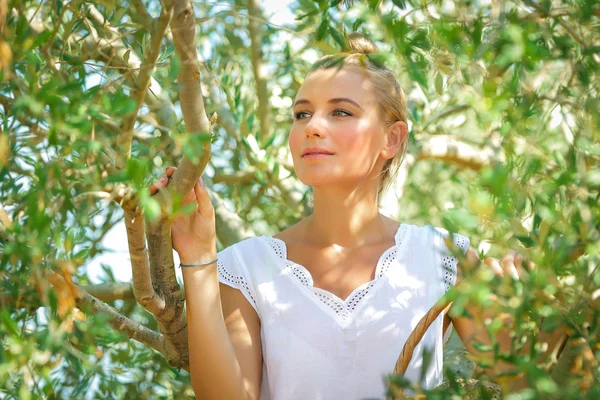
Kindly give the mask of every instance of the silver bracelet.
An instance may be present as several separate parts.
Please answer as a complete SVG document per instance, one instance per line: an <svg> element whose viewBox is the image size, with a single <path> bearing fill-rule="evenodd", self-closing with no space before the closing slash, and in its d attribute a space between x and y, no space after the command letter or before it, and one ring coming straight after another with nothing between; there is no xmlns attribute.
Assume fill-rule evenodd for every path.
<svg viewBox="0 0 600 400"><path fill-rule="evenodd" d="M180 263L180 267L196 267L209 265L217 262L219 260L217 259L214 260L206 263L200 264L186 264Z"/></svg>

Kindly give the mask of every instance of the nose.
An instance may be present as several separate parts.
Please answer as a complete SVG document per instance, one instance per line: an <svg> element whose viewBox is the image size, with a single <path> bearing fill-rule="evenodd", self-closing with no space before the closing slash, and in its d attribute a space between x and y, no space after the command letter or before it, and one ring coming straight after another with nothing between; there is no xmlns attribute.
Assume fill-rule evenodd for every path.
<svg viewBox="0 0 600 400"><path fill-rule="evenodd" d="M325 136L326 128L326 123L325 118L321 117L315 113L310 119L310 120L305 126L304 133L305 131L306 138L316 137L318 138L322 138Z"/></svg>

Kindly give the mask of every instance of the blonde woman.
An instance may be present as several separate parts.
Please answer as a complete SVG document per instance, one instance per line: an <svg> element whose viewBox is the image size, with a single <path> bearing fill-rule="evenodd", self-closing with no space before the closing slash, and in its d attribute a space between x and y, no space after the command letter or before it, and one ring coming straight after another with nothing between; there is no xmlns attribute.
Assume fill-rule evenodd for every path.
<svg viewBox="0 0 600 400"><path fill-rule="evenodd" d="M186 295L191 376L195 393L202 399L354 399L386 397L384 376L391 373L401 349L416 323L460 277L460 270L446 243L452 242L473 260L477 258L466 237L456 234L450 239L447 231L430 226L414 226L384 217L378 211L378 196L382 187L389 182L407 150L407 104L402 89L390 71L369 61L364 55L375 51L373 43L355 34L350 40L350 52L319 59L297 93L292 111L294 119L288 139L297 178L314 189L314 213L273 237L253 237L216 253L214 209L200 180L185 201L197 201L197 212L172 223L173 244L181 259ZM434 322L416 349L405 377L418 383L425 347L433 354L421 384L429 389L442 382L442 346L451 322L471 352L478 332L473 321L443 314ZM504 270L516 275L519 264L508 257L502 265L493 259L487 261L500 275ZM151 187L152 193L166 185L175 168L169 167L165 176ZM485 333L478 338L486 342Z"/></svg>

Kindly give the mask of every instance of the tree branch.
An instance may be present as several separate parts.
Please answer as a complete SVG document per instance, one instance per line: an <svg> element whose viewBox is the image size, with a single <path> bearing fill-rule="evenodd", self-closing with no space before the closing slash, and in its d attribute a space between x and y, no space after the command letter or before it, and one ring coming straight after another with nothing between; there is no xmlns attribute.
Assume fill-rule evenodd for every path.
<svg viewBox="0 0 600 400"><path fill-rule="evenodd" d="M250 237L255 236L255 234L252 230L248 228L246 223L235 213L231 212L225 205L224 201L214 191L208 191L215 209L215 214L217 235L222 245L226 247Z"/></svg>
<svg viewBox="0 0 600 400"><path fill-rule="evenodd" d="M126 46L120 33L93 5L88 5L88 15L103 29L105 36L100 37L93 31L85 37L72 32L68 39L71 45L81 45L84 55L90 59L104 62L109 67L122 67L124 77L134 82L137 78L142 62L134 50ZM168 96L155 79L151 78L145 101L151 111L156 113L160 125L159 129L164 132L166 128L170 129L174 127L176 120L173 105ZM37 33L41 33L44 27L39 24L35 24L32 20L31 29ZM128 60L124 60L127 53Z"/></svg>
<svg viewBox="0 0 600 400"><path fill-rule="evenodd" d="M241 171L237 171L231 174L223 174L221 170L216 169L212 179L212 183L224 183L229 185L236 184L249 184L255 180L256 167L249 167Z"/></svg>
<svg viewBox="0 0 600 400"><path fill-rule="evenodd" d="M190 0L174 0L175 12L171 26L175 48L181 62L181 67L178 78L180 104L186 128L190 135L207 134L211 133L211 126L205 109L201 86L199 57L196 49L195 32L195 19L193 6ZM195 162L188 157L184 157L172 178L169 187L169 194L185 194L191 189L203 171L211 155L211 144L208 140L203 143L201 151L202 155Z"/></svg>
<svg viewBox="0 0 600 400"><path fill-rule="evenodd" d="M132 4L133 4L138 15L143 22L146 27L149 28L152 26L153 20L152 16L149 13L143 3L142 0L132 0Z"/></svg>
<svg viewBox="0 0 600 400"><path fill-rule="evenodd" d="M83 285L79 287L87 293L101 301L108 302L118 300L135 300L132 285L128 283L119 282L117 283L106 283L94 285ZM37 308L41 306L39 297L34 290L22 290L15 296L9 292L0 292L0 307L8 307L12 309L17 308Z"/></svg>
<svg viewBox="0 0 600 400"><path fill-rule="evenodd" d="M183 307L184 297L175 276L171 238L171 224L167 217L163 217L156 220L147 222L147 235L149 254L150 274L157 294L165 300L165 307L161 312L154 314L161 330L164 334L168 350L165 355L171 366L188 368L189 362L187 343L187 324ZM178 77L180 102L185 124L190 135L210 134L211 127L205 111L201 88L199 63L195 39L195 19L193 6L190 0L174 0L174 12L171 24L171 29L177 54L181 61L181 69ZM162 209L170 209L171 199L176 196L181 197L190 191L207 164L210 157L211 144L208 139L202 145L201 154L193 159L185 155L181 161L166 190L158 192L155 196Z"/></svg>
<svg viewBox="0 0 600 400"><path fill-rule="evenodd" d="M153 314L158 315L165 309L165 300L155 292L150 275L150 270L145 238L145 230L144 219L141 213L125 209L125 221L129 251L131 260L133 287L135 298L142 307Z"/></svg>
<svg viewBox="0 0 600 400"><path fill-rule="evenodd" d="M104 62L108 67L122 67L123 75L132 82L136 82L142 62L138 55L130 48L125 45L121 39L117 39L108 33L107 38L94 37L90 35L83 39L74 37L74 41L80 41L84 50L84 54L92 59ZM175 125L176 120L173 105L168 96L157 81L152 77L144 100L150 110L155 113L158 121L160 125L159 129L164 132L167 129L172 129ZM105 26L110 30L110 24L107 22ZM127 53L128 60L124 60Z"/></svg>
<svg viewBox="0 0 600 400"><path fill-rule="evenodd" d="M429 159L436 159L454 163L473 170L478 170L485 166L489 165L497 158L492 149L478 149L466 143L461 142L450 136L440 135L429 137L423 140L417 140L418 145L418 149L416 157L418 161Z"/></svg>
<svg viewBox="0 0 600 400"><path fill-rule="evenodd" d="M534 1L527 0L529 1L524 2L529 5L533 8L543 17L547 18L551 18L557 21L567 32L575 41L585 48L588 47L582 38L563 20L560 14L558 15L548 12L541 6Z"/></svg>
<svg viewBox="0 0 600 400"><path fill-rule="evenodd" d="M80 287L72 283L68 283L63 277L55 272L51 272L49 279L52 284L61 286L70 285L71 289L75 296L75 301L78 308L82 309L91 308L93 311L92 315L95 313L100 312L107 315L109 324L115 329L126 334L130 337L150 347L165 355L166 351L164 338L161 334L151 330L136 322L122 315L116 310L85 291Z"/></svg>
<svg viewBox="0 0 600 400"><path fill-rule="evenodd" d="M75 204L79 204L90 198L96 198L108 201L114 201L124 209L134 209L137 203L137 200L132 190L127 186L123 184L109 184L100 190L80 193L72 198L72 202Z"/></svg>
<svg viewBox="0 0 600 400"><path fill-rule="evenodd" d="M379 204L385 214L393 218L398 218L398 213L400 212L399 205L410 168L418 161L429 159L435 159L453 163L474 170L478 170L485 166L489 165L498 158L491 148L483 149L478 149L466 143L461 142L450 136L437 135L425 138L418 138L417 143L418 149L416 155L407 154L405 159L399 169L398 174L390 187L379 197ZM465 106L458 106L441 114L438 118L442 118L448 115L469 108Z"/></svg>
<svg viewBox="0 0 600 400"><path fill-rule="evenodd" d="M173 9L170 1L166 1L161 10L161 13L152 32L151 40L145 52L146 54L142 63L131 94L131 98L135 101L136 107L125 119L122 124L120 133L117 140L118 146L123 155L117 159L117 168L120 169L124 168L125 164L131 153L131 149L134 125L140 108L150 85L151 78L159 55L162 41L165 35L173 14Z"/></svg>
<svg viewBox="0 0 600 400"><path fill-rule="evenodd" d="M267 87L267 77L266 68L263 61L262 40L260 18L260 10L258 0L248 0L248 11L249 17L248 26L251 42L251 59L253 72L255 79L258 104L258 113L261 131L259 135L261 143L264 143L266 138L271 134L272 127L271 124L271 117L269 101L269 95Z"/></svg>
<svg viewBox="0 0 600 400"><path fill-rule="evenodd" d="M82 285L81 288L92 296L102 301L106 302L118 300L135 300L133 286L129 283L121 282L115 283L107 283L92 285Z"/></svg>

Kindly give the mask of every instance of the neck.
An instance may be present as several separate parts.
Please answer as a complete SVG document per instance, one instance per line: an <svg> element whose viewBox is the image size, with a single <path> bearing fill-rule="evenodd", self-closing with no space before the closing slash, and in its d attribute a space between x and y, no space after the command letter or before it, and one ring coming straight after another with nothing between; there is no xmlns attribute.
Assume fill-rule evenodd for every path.
<svg viewBox="0 0 600 400"><path fill-rule="evenodd" d="M354 188L350 190L338 187L314 187L314 207L313 214L306 220L306 235L316 244L326 246L335 245L349 249L384 240L389 229L389 224L379 212L377 199L378 195L376 188Z"/></svg>

